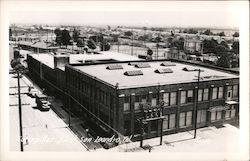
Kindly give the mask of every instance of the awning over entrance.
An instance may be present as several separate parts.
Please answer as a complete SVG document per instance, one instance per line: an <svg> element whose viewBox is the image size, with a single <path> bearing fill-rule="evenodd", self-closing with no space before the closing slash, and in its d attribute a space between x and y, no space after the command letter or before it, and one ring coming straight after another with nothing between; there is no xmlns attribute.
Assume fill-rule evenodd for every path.
<svg viewBox="0 0 250 161"><path fill-rule="evenodd" d="M214 106L216 107L211 107L207 110L211 112L216 111L222 111L228 109L226 107L220 106Z"/></svg>
<svg viewBox="0 0 250 161"><path fill-rule="evenodd" d="M239 102L235 101L226 101L225 103L229 105L239 104Z"/></svg>

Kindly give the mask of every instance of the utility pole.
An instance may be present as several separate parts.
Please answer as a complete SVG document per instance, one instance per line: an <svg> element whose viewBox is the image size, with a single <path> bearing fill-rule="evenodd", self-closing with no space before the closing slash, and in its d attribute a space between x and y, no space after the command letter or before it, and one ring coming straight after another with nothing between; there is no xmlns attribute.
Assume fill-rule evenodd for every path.
<svg viewBox="0 0 250 161"><path fill-rule="evenodd" d="M133 32L132 30L132 38L131 36L132 39L131 50L131 54L133 57L133 41L134 37Z"/></svg>
<svg viewBox="0 0 250 161"><path fill-rule="evenodd" d="M19 122L20 136L20 147L22 153L23 151L23 138L22 123L22 114L21 101L20 86L20 79L21 75L18 71L17 73L18 79L18 105L19 109L18 107L19 111Z"/></svg>
<svg viewBox="0 0 250 161"><path fill-rule="evenodd" d="M200 78L200 74L201 70L199 69L195 70L198 71L198 79L196 93L196 99L194 112L195 116L194 131L194 140L196 138L197 124L197 116L198 104L198 100L199 88Z"/></svg>

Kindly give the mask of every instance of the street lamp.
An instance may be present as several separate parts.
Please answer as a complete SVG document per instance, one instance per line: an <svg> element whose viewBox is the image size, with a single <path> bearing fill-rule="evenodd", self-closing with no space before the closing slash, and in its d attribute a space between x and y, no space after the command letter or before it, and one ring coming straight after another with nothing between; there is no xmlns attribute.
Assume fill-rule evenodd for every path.
<svg viewBox="0 0 250 161"><path fill-rule="evenodd" d="M20 59L19 58L17 59L13 59L11 62L11 66L14 70L15 73L17 73L18 85L18 98L19 120L20 136L20 147L22 153L23 150L23 139L22 122L22 113L21 102L20 85L20 79L22 75L23 74L27 72L27 69L20 63Z"/></svg>

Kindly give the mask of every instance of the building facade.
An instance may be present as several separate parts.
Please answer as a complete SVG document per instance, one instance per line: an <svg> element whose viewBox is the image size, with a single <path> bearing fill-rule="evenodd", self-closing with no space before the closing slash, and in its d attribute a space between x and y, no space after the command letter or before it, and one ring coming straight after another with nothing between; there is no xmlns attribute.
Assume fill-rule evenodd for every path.
<svg viewBox="0 0 250 161"><path fill-rule="evenodd" d="M161 126L160 120L151 120L144 128L145 138L150 138L160 136L162 129L164 135L195 129L193 124L197 123L197 128L208 126L221 126L225 123L237 121L239 116L239 79L238 75L228 73L211 69L178 63L167 62L167 70L162 70L164 62L158 61L153 61L142 65L138 62L119 62L112 64L78 65L67 65L65 69L67 91L70 96L67 100L67 107L75 113L79 115L83 120L90 120L107 133L113 134L115 129L123 135L133 135L135 140L139 140L141 131L140 124L138 120L144 116L141 108L146 108L150 111L163 107L162 115L165 117L163 121L163 130ZM201 75L199 85L197 81L197 72L190 72L182 70L184 67L191 68L201 68L205 73ZM195 122L195 114L197 111L197 117Z"/></svg>

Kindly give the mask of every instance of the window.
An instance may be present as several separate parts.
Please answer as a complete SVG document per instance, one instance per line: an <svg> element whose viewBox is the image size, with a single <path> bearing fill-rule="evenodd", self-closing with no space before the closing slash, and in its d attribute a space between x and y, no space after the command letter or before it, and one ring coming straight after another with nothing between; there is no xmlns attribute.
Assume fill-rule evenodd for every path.
<svg viewBox="0 0 250 161"><path fill-rule="evenodd" d="M211 121L216 121L221 119L222 112L220 111L212 111L211 114Z"/></svg>
<svg viewBox="0 0 250 161"><path fill-rule="evenodd" d="M192 123L192 112L190 111L185 114L187 114L186 117L186 126L190 126Z"/></svg>
<svg viewBox="0 0 250 161"><path fill-rule="evenodd" d="M124 111L129 111L130 109L129 103L124 103L124 107L123 105Z"/></svg>
<svg viewBox="0 0 250 161"><path fill-rule="evenodd" d="M180 113L180 117L179 124L180 127L190 126L192 123L192 111L188 111L190 112L184 112Z"/></svg>
<svg viewBox="0 0 250 161"><path fill-rule="evenodd" d="M176 122L175 118L175 114L170 114L169 117L169 127L170 129L175 128L175 122Z"/></svg>
<svg viewBox="0 0 250 161"><path fill-rule="evenodd" d="M206 121L206 110L198 110L197 113L197 123L205 123Z"/></svg>
<svg viewBox="0 0 250 161"><path fill-rule="evenodd" d="M124 103L123 107L124 111L129 111L130 109L129 97L125 97Z"/></svg>
<svg viewBox="0 0 250 161"><path fill-rule="evenodd" d="M230 119L235 117L235 111L236 113L234 106L232 106L231 110L226 110L225 117L226 120Z"/></svg>
<svg viewBox="0 0 250 161"><path fill-rule="evenodd" d="M181 104L187 103L186 102L186 91L181 91Z"/></svg>
<svg viewBox="0 0 250 161"><path fill-rule="evenodd" d="M214 90L211 91L213 91L212 95L212 99L217 99L217 94L218 88L216 87L212 89Z"/></svg>
<svg viewBox="0 0 250 161"><path fill-rule="evenodd" d="M165 105L169 105L169 93L164 93L163 96L163 100L165 104Z"/></svg>
<svg viewBox="0 0 250 161"><path fill-rule="evenodd" d="M189 103L193 101L193 90L188 90L187 101L187 103Z"/></svg>
<svg viewBox="0 0 250 161"><path fill-rule="evenodd" d="M139 102L135 102L134 105L134 110L139 110L139 107L140 103Z"/></svg>
<svg viewBox="0 0 250 161"><path fill-rule="evenodd" d="M203 89L199 89L198 94L198 101L202 101L202 99Z"/></svg>
<svg viewBox="0 0 250 161"><path fill-rule="evenodd" d="M163 120L163 130L171 129L175 128L175 122L176 122L175 118L175 114L168 114L170 115L166 115L166 119Z"/></svg>
<svg viewBox="0 0 250 161"><path fill-rule="evenodd" d="M152 121L150 122L151 124L151 131L157 131L158 127L158 123L157 120Z"/></svg>
<svg viewBox="0 0 250 161"><path fill-rule="evenodd" d="M219 91L218 96L219 100L221 98L223 98L223 87L219 87Z"/></svg>
<svg viewBox="0 0 250 161"><path fill-rule="evenodd" d="M152 97L151 102L151 106L156 106L157 102L157 98L156 100L157 95L155 94L153 94Z"/></svg>
<svg viewBox="0 0 250 161"><path fill-rule="evenodd" d="M181 112L183 113L180 113L179 124L180 128L181 127L185 126L185 112Z"/></svg>
<svg viewBox="0 0 250 161"><path fill-rule="evenodd" d="M170 95L170 105L176 105L176 92L171 92Z"/></svg>
<svg viewBox="0 0 250 161"><path fill-rule="evenodd" d="M233 85L233 97L237 97L238 95L238 85Z"/></svg>
<svg viewBox="0 0 250 161"><path fill-rule="evenodd" d="M147 96L145 95L143 95L141 101L141 103L144 103L142 104L147 103Z"/></svg>
<svg viewBox="0 0 250 161"><path fill-rule="evenodd" d="M207 88L205 89L204 90L203 97L203 101L208 100L209 93L209 89Z"/></svg>

